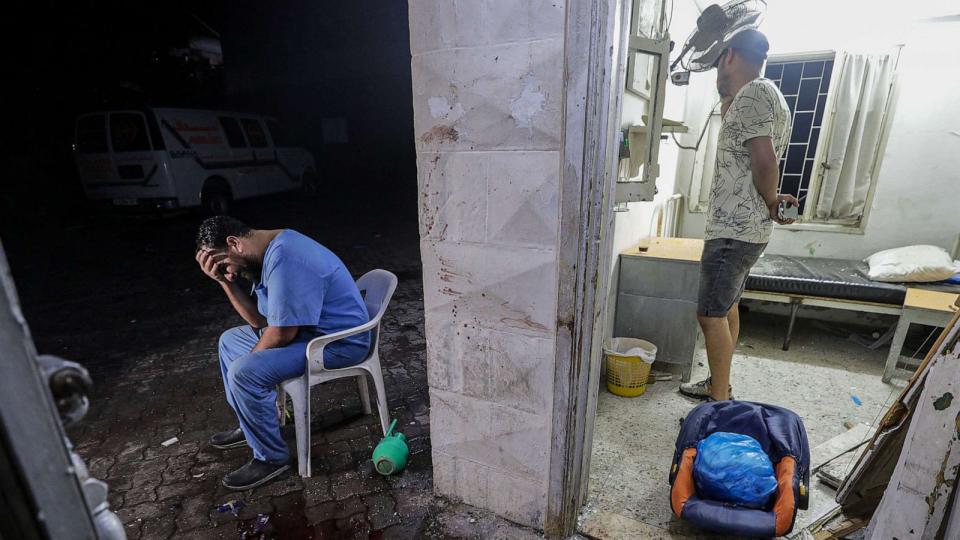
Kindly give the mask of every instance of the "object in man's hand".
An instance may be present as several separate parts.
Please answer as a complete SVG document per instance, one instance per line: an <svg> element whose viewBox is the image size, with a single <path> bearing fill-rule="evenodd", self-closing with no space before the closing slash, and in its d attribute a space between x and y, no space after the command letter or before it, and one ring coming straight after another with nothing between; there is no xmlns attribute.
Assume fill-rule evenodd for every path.
<svg viewBox="0 0 960 540"><path fill-rule="evenodd" d="M794 205L791 201L783 200L779 202L778 215L781 220L796 220L799 216L799 205Z"/></svg>

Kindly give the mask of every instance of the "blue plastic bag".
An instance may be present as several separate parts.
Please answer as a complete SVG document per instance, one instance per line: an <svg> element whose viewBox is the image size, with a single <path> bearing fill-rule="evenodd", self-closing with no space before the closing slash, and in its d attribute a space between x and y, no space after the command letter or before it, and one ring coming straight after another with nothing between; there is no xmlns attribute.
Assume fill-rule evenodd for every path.
<svg viewBox="0 0 960 540"><path fill-rule="evenodd" d="M757 440L745 435L726 432L716 432L698 442L693 472L697 492L700 498L718 501L753 508L764 508L769 502L771 497L777 489L777 482L771 461Z"/></svg>

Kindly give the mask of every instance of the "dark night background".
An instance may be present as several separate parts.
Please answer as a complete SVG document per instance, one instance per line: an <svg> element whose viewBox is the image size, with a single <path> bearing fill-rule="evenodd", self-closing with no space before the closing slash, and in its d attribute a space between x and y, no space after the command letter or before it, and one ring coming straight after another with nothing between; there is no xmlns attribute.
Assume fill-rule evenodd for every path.
<svg viewBox="0 0 960 540"><path fill-rule="evenodd" d="M0 158L7 165L0 214L0 233L13 234L32 227L58 227L75 222L88 212L70 154L76 114L101 108L146 105L224 109L275 115L299 144L314 152L327 195L335 196L341 205L375 205L386 211L415 213L415 168L407 6L406 1L327 1L307 2L280 1L104 3L100 2L32 3L27 10L6 18L7 41L14 37L14 76L7 79L8 117ZM223 67L212 67L202 58L191 58L186 48L191 37L218 38L222 45ZM324 141L323 121L346 126L347 143Z"/></svg>
<svg viewBox="0 0 960 540"><path fill-rule="evenodd" d="M82 363L93 377L89 413L67 432L94 476L108 482L110 508L118 513L129 539L238 538L262 516L269 516L265 538L435 538L434 506L423 311L407 5L406 0L242 1L189 2L152 0L148 3L34 2L25 10L4 9L5 65L4 144L0 144L0 237L37 351ZM166 213L99 210L85 200L72 157L74 121L84 111L147 106L232 110L277 116L291 140L314 153L320 179L319 193L290 192L238 201L232 212L255 228L291 228L310 236L336 253L356 278L377 267L395 273L399 283L381 325L380 349L389 409L407 437L411 456L400 482L373 473L370 454L382 435L377 416L364 415L354 380L334 381L313 393L311 478L301 479L294 471L263 489L236 495L222 486L221 477L250 458L246 451L220 452L206 444L210 434L236 425L236 417L225 401L216 349L221 332L243 323L220 290L198 267L194 257L200 210ZM196 40L220 40L222 67L202 56ZM237 498L247 506L236 515L216 510L222 503ZM172 436L180 441L166 448L160 444ZM294 445L290 425L283 435Z"/></svg>

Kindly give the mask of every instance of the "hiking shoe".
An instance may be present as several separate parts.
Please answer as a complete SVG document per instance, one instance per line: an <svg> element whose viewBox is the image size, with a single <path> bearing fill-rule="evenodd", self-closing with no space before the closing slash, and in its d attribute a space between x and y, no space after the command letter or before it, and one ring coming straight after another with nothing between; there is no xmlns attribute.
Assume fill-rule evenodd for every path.
<svg viewBox="0 0 960 540"><path fill-rule="evenodd" d="M682 384L679 387L679 392L683 395L697 399L708 401L714 401L709 389L711 382L711 378L707 378L699 382ZM733 401L732 386L731 385L729 392L729 399Z"/></svg>
<svg viewBox="0 0 960 540"><path fill-rule="evenodd" d="M238 469L228 474L223 477L222 484L229 489L241 491L254 488L266 483L274 479L289 469L289 462L279 464L275 464L255 459L251 459L250 461Z"/></svg>
<svg viewBox="0 0 960 540"><path fill-rule="evenodd" d="M246 446L246 441L245 436L240 428L235 428L237 429L220 432L213 435L209 440L209 444L214 448L224 450Z"/></svg>

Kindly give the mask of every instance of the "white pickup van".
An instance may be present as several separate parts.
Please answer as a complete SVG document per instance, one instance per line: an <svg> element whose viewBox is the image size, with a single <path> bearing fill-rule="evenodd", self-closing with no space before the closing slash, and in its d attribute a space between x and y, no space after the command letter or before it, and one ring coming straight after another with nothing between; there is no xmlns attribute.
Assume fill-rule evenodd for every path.
<svg viewBox="0 0 960 540"><path fill-rule="evenodd" d="M291 145L275 119L251 114L205 110L148 108L144 109L94 112L79 116L76 125L74 151L79 175L88 199L113 205L157 209L170 209L202 206L210 214L227 214L234 200L297 189L316 190L318 181L314 159L308 151Z"/></svg>

